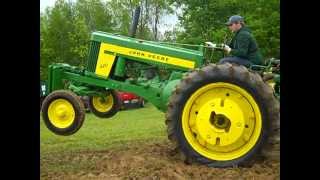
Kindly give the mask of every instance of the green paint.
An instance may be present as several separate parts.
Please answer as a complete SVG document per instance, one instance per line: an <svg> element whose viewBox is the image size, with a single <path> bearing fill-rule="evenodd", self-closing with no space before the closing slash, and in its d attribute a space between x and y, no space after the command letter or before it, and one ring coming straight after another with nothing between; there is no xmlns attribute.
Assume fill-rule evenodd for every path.
<svg viewBox="0 0 320 180"><path fill-rule="evenodd" d="M125 58L121 57L117 57L119 58L116 60L115 72L114 73L116 76L123 77L125 76L125 65L126 61Z"/></svg>
<svg viewBox="0 0 320 180"><path fill-rule="evenodd" d="M147 51L153 53L159 54L167 56L170 56L183 59L187 59L195 62L195 68L196 68L202 65L204 60L203 55L203 51L198 51L184 48L176 47L160 44L160 43L141 40L124 36L111 34L112 33L98 32L93 32L91 38L92 41L101 42L107 43L120 46L123 47L135 49L143 51ZM164 64L152 61L152 62L149 61L144 59L133 57L128 56L124 55L119 55L127 58L145 62L147 63ZM185 68L180 68L182 67L166 64L167 68L175 68L183 70L188 70Z"/></svg>
<svg viewBox="0 0 320 180"><path fill-rule="evenodd" d="M179 84L183 76L183 74L192 69L184 68L159 62L152 61L126 55L116 54L118 56L110 75L108 79L96 75L95 70L101 42L105 42L107 43L157 54L195 61L195 68L201 68L204 64L203 50L201 46L199 51L165 45L155 42L148 42L132 38L100 32L94 32L91 37L92 42L91 43L86 69L83 69L65 64L54 64L49 66L48 81L48 94L56 90L63 89L69 89L77 94L82 96L86 95L91 96L95 95L102 96L102 90L111 89L134 93L144 98L153 104L160 110L164 112L167 110L167 104L177 84ZM150 64L146 67L163 67L171 71L169 78L165 80L161 80L159 76L157 75L151 79L147 79L141 76L141 75L135 79L127 79L123 81L116 80L111 78L115 76L126 77L126 69L125 64L130 61L144 62ZM260 71L265 71L271 67L269 63L267 66L260 66L252 67L252 69L256 68ZM275 81L280 86L280 75L275 77ZM143 68L137 68L137 71L143 72Z"/></svg>

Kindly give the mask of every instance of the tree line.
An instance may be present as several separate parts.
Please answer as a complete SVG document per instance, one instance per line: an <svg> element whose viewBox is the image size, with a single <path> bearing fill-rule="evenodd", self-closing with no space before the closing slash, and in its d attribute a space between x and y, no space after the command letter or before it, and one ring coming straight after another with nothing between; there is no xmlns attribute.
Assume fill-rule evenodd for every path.
<svg viewBox="0 0 320 180"><path fill-rule="evenodd" d="M210 41L220 43L229 41L232 36L224 24L231 15L238 14L245 18L245 22L254 34L265 58L272 57L280 58L280 0L175 0L108 0L77 0L74 2L63 0L57 0L55 4L52 8L48 8L40 14L40 75L42 80L47 79L47 73L48 65L52 63L61 62L77 66L84 66L86 61L88 51L91 31L102 31L121 34L128 35L129 30L135 8L138 4L141 8L140 17L137 30L136 37L142 39L158 41L164 41L177 43L200 44L206 41ZM171 30L167 30L164 34L160 34L159 28L164 26L164 22L159 20L167 15L175 13L178 9L182 11L178 15L179 23Z"/></svg>

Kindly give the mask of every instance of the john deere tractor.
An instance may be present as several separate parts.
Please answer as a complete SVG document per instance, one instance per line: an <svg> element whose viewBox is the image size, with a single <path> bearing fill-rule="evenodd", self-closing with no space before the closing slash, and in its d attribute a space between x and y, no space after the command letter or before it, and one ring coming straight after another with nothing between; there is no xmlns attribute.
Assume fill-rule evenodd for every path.
<svg viewBox="0 0 320 180"><path fill-rule="evenodd" d="M57 135L72 135L80 129L85 119L84 105L78 96L89 96L89 107L92 113L101 118L109 118L115 115L120 110L119 101L114 90L130 92L142 97L166 114L165 121L167 128L168 137L179 150L190 160L215 167L226 167L245 164L253 159L267 143L271 130L272 123L279 120L279 102L278 97L280 89L275 91L268 83L272 81L275 86L280 87L279 73L271 70L278 61L272 59L264 66L258 66L247 68L241 65L225 63L217 65L213 63L213 59L206 58L205 53L212 52L220 48L211 46L207 43L198 46L198 50L194 50L157 42L147 41L125 36L103 32L92 32L86 67L82 68L59 63L50 65L47 82L49 95L44 99L42 107L42 116L47 128ZM268 74L268 79L263 79Z"/></svg>

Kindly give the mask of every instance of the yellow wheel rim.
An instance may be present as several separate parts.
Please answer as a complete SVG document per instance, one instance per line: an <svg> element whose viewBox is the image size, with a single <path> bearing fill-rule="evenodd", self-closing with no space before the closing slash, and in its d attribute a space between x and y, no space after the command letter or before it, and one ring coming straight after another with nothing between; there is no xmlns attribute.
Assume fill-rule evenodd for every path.
<svg viewBox="0 0 320 180"><path fill-rule="evenodd" d="M246 91L238 86L228 83L219 82L206 85L195 92L192 95L187 101L183 110L182 119L182 124L183 132L188 142L196 152L209 159L223 161L232 160L241 157L247 153L253 148L260 136L262 125L262 119L259 107L252 96Z"/></svg>
<svg viewBox="0 0 320 180"><path fill-rule="evenodd" d="M60 128L65 128L71 125L75 118L75 111L71 103L68 101L64 99L57 99L50 103L48 110L48 117L50 121L55 127Z"/></svg>
<svg viewBox="0 0 320 180"><path fill-rule="evenodd" d="M96 96L92 98L92 103L94 107L97 111L102 112L102 113L110 111L114 103L113 97L110 93L108 96L103 99L103 98Z"/></svg>

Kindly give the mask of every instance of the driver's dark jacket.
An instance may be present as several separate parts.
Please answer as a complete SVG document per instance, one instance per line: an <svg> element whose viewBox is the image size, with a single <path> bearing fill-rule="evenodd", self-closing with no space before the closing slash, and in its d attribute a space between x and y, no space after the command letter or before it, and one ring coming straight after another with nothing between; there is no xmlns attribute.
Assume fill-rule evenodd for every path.
<svg viewBox="0 0 320 180"><path fill-rule="evenodd" d="M263 63L263 58L260 52L257 44L255 39L251 33L250 29L246 27L242 27L241 29L237 31L235 35L232 39L229 45L232 50L231 49L230 55L238 57L249 60L250 61L255 64L262 65Z"/></svg>

